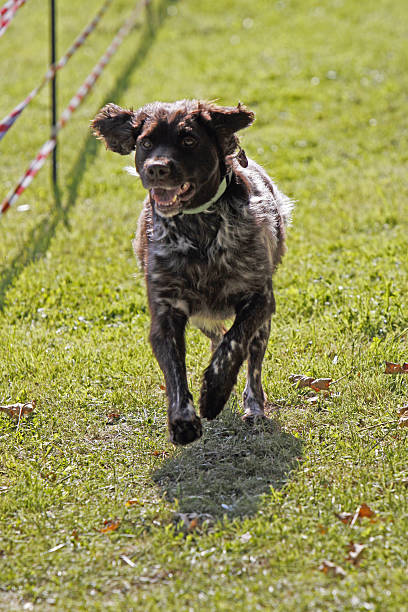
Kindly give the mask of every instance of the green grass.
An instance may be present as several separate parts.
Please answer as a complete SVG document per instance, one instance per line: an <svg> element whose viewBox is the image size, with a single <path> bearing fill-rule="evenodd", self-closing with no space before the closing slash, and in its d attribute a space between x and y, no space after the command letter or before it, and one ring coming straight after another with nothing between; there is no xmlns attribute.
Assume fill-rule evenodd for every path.
<svg viewBox="0 0 408 612"><path fill-rule="evenodd" d="M405 0L329 0L175 1L154 0L151 27L141 24L127 39L59 139L60 202L57 208L49 182L49 164L0 223L0 404L37 400L35 415L16 424L0 413L0 610L202 610L407 610L407 430L386 424L395 420L397 408L408 401L407 377L384 375L384 361L408 362L408 265L407 94L408 83L407 6ZM109 153L88 134L89 121L107 100L134 107L156 99L172 100L198 96L231 105L240 100L256 111L257 121L241 138L248 154L262 164L297 205L288 240L289 250L275 278L277 309L264 367L264 384L270 403L271 424L251 431L240 421L243 372L229 405L215 422L205 425L204 437L189 448L176 449L167 442L166 406L162 377L147 342L149 322L145 292L130 246L143 196L141 185L122 171L132 161ZM23 7L0 42L1 118L28 93L46 71L48 3L32 0ZM1 196L9 192L48 135L48 91L41 93L1 143ZM87 44L59 75L60 109L65 106L104 51L130 7L126 0L117 0ZM95 13L101 1L59 3L59 44L61 53ZM291 372L338 379L336 396L314 405L288 381ZM196 330L189 330L187 369L196 401L202 372L209 359L209 343ZM376 512L376 520L363 519L351 527L340 522L335 513L353 512L364 501ZM346 561L349 541L366 545L359 567ZM341 580L318 570L324 559L342 566L347 575ZM117 531L100 532L105 520L121 520ZM106 421L113 411L121 415L112 425Z"/></svg>

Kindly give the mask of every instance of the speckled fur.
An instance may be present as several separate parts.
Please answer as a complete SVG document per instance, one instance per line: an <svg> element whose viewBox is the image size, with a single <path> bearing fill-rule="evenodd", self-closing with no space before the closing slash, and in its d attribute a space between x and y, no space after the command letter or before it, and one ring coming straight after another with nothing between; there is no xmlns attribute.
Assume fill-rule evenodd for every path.
<svg viewBox="0 0 408 612"><path fill-rule="evenodd" d="M262 362L268 341L271 315L276 311L271 278L285 251L285 228L290 219L292 202L280 192L262 168L251 160L245 168L231 153L231 137L235 148L238 142L233 129L227 140L224 130L223 140L209 119L207 128L214 130L213 149L208 154L208 159L216 159L214 170L221 177L228 172L230 181L224 195L207 210L197 214L178 214L168 217L157 214L153 197L147 197L137 228L134 248L145 274L152 320L150 339L154 352L165 375L169 404L169 422L170 438L174 443L187 444L201 435L201 423L195 413L186 379L184 332L189 319L211 338L214 354L204 374L200 400L201 417L214 418L221 411L231 392L243 361L248 358L247 384L243 395L245 412L244 418L250 420L263 414L264 396L261 381ZM183 115L182 103L160 106L155 116L155 129L160 129L160 121L170 123L169 112L181 121L186 114L191 121L192 103L188 101ZM222 321L236 317L232 326L226 333ZM122 153L119 134L115 133L115 150ZM143 160L136 165L145 185ZM97 123L96 130L109 144L109 139ZM248 122L235 128L240 129L252 121L248 110ZM205 103L197 103L202 110L206 108ZM177 171L183 174L182 162ZM221 108L208 104L208 109Z"/></svg>

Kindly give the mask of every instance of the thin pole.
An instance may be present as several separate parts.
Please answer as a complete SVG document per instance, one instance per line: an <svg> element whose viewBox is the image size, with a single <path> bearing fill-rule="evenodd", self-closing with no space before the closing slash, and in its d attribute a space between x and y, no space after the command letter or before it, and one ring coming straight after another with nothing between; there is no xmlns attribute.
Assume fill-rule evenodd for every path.
<svg viewBox="0 0 408 612"><path fill-rule="evenodd" d="M51 37L50 62L52 66L55 66L56 60L56 11L55 0L50 0L50 21ZM51 136L53 136L55 132L55 128L57 121L57 77L55 73L51 81L51 101L52 111L51 132ZM52 154L52 181L55 190L57 186L57 146L54 147Z"/></svg>

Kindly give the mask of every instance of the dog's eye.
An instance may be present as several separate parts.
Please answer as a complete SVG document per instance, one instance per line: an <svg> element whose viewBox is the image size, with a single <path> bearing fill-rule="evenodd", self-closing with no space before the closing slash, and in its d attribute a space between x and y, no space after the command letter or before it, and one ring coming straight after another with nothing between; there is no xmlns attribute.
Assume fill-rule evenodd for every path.
<svg viewBox="0 0 408 612"><path fill-rule="evenodd" d="M195 137L189 136L187 136L182 139L182 145L187 148L191 148L195 146L197 144L197 140Z"/></svg>
<svg viewBox="0 0 408 612"><path fill-rule="evenodd" d="M142 145L143 149L148 150L152 149L153 145L152 141L148 138L143 138L141 141L141 147Z"/></svg>

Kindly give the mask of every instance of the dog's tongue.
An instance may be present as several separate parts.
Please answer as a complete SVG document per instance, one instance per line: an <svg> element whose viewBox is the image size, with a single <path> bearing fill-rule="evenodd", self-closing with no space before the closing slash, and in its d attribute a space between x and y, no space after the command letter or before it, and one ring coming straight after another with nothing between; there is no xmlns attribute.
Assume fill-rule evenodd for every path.
<svg viewBox="0 0 408 612"><path fill-rule="evenodd" d="M161 203L169 203L173 201L173 200L178 194L179 188L170 189L156 188L151 188L151 194L155 201Z"/></svg>

